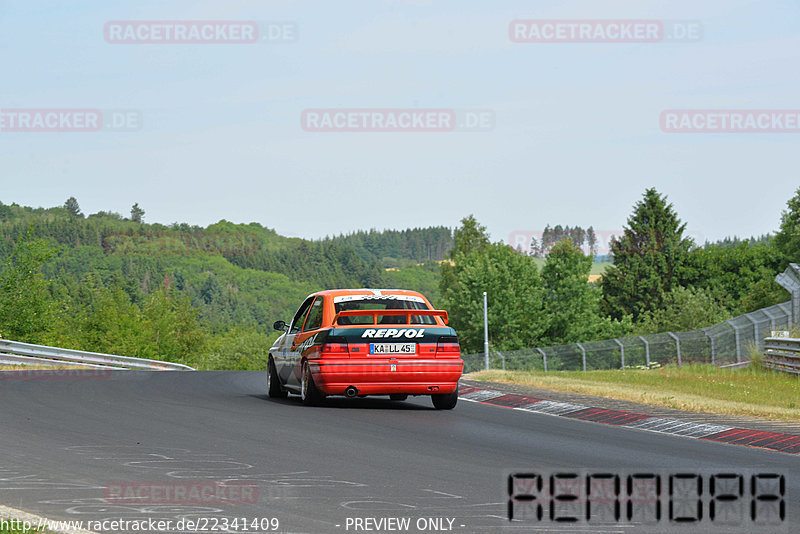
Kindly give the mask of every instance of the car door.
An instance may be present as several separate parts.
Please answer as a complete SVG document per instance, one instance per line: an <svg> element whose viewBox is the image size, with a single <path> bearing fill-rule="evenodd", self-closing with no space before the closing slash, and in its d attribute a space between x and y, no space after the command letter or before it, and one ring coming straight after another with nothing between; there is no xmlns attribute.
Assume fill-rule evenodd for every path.
<svg viewBox="0 0 800 534"><path fill-rule="evenodd" d="M282 382L288 386L299 387L301 374L299 353L296 349L298 344L296 341L297 336L301 333L302 326L314 300L314 295L305 300L298 310L293 319L284 338L281 349L282 355L282 364L278 370Z"/></svg>
<svg viewBox="0 0 800 534"><path fill-rule="evenodd" d="M291 358L294 363L293 371L298 384L301 384L302 374L302 363L304 355L313 350L312 348L315 344L315 339L322 325L324 297L317 296L305 315L300 332L294 335Z"/></svg>

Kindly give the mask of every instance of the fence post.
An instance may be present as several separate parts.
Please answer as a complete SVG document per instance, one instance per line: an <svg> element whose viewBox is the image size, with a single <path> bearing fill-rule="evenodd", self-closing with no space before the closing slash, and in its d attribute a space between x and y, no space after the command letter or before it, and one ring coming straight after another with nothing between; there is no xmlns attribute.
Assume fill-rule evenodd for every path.
<svg viewBox="0 0 800 534"><path fill-rule="evenodd" d="M754 334L755 346L757 350L759 349L761 344L759 340L758 329L758 325L757 321L752 318L749 314L744 314L747 319L753 324Z"/></svg>
<svg viewBox="0 0 800 534"><path fill-rule="evenodd" d="M639 339L644 343L645 349L646 364L649 369L650 366L650 359L649 342L642 336L638 336Z"/></svg>
<svg viewBox="0 0 800 534"><path fill-rule="evenodd" d="M497 355L499 355L501 359L502 370L505 371L505 359L504 355L500 352L499 351L495 351Z"/></svg>
<svg viewBox="0 0 800 534"><path fill-rule="evenodd" d="M620 348L621 362L622 370L624 370L626 366L625 365L624 345L620 342L618 338L614 338L614 341L618 344Z"/></svg>
<svg viewBox="0 0 800 534"><path fill-rule="evenodd" d="M487 293L485 290L483 293L484 335L484 343L485 365L485 369L488 370L490 365L489 360L489 350L488 327L488 322L487 299Z"/></svg>
<svg viewBox="0 0 800 534"><path fill-rule="evenodd" d="M711 353L711 364L715 366L715 341L713 337L705 330L707 329L702 329L703 332L705 336L709 339L710 343Z"/></svg>
<svg viewBox="0 0 800 534"><path fill-rule="evenodd" d="M676 349L678 366L681 367L682 365L680 342L679 338L672 332L667 332L667 333L671 338L675 340L676 344Z"/></svg>
<svg viewBox="0 0 800 534"><path fill-rule="evenodd" d="M741 344L740 340L739 329L731 319L728 319L726 322L733 327L735 334L735 341L736 351L737 363L741 363Z"/></svg>
<svg viewBox="0 0 800 534"><path fill-rule="evenodd" d="M786 319L787 326L786 329L791 331L792 325L792 321L791 302L785 302L776 305L783 313ZM787 310L786 308L790 308Z"/></svg>
<svg viewBox="0 0 800 534"><path fill-rule="evenodd" d="M544 372L547 372L547 366L546 355L544 351L540 348L535 349L542 354L543 360L543 366Z"/></svg>
<svg viewBox="0 0 800 534"><path fill-rule="evenodd" d="M800 322L800 265L791 262L784 272L779 274L775 277L775 281L785 289L791 293L791 320L790 327Z"/></svg>
<svg viewBox="0 0 800 534"><path fill-rule="evenodd" d="M582 355L582 368L585 373L586 370L586 351L582 344L580 343L576 343L577 346L581 349Z"/></svg>

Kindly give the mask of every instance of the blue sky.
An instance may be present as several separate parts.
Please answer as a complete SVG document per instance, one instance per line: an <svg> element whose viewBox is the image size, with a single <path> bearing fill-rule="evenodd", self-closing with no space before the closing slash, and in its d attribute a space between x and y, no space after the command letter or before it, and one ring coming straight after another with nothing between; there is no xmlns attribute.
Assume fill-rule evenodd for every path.
<svg viewBox="0 0 800 534"><path fill-rule="evenodd" d="M256 1L72 2L0 1L0 108L84 108L137 110L143 127L135 132L54 133L0 132L0 202L52 207L75 195L85 213L110 210L127 214L134 201L145 209L147 222L207 224L223 219L264 224L283 234L312 238L360 229L455 225L470 212L500 241L514 231L540 230L547 224L592 225L599 230L619 230L646 186L667 194L694 237L700 240L765 233L777 229L781 210L799 185L800 133L668 134L659 129L659 114L666 109L800 109L800 4L794 1L605 1L381 1L347 2ZM494 127L489 131L371 133L303 131L300 122L302 110L322 108L436 108L493 111ZM702 25L701 40L649 43L512 43L507 34L514 19L609 19L688 20ZM102 35L105 22L132 20L245 20L290 24L298 31L295 41L251 44L108 44Z"/></svg>

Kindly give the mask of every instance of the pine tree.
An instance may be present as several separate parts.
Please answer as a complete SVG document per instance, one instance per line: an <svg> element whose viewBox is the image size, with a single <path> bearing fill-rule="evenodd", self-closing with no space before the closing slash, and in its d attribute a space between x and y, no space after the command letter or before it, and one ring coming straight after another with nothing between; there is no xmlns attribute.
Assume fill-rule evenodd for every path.
<svg viewBox="0 0 800 534"><path fill-rule="evenodd" d="M529 255L530 255L534 257L540 257L541 255L541 251L540 246L536 238L537 237L532 236L531 238Z"/></svg>
<svg viewBox="0 0 800 534"><path fill-rule="evenodd" d="M594 230L591 225L586 231L586 240L589 250L589 254L593 256L597 254L597 237Z"/></svg>
<svg viewBox="0 0 800 534"><path fill-rule="evenodd" d="M139 207L138 203L135 203L131 209L131 221L138 223L142 223L145 212L142 208Z"/></svg>
<svg viewBox="0 0 800 534"><path fill-rule="evenodd" d="M80 209L78 202L75 197L69 197L66 201L63 207L65 208L70 215L74 217L83 218L84 216Z"/></svg>
<svg viewBox="0 0 800 534"><path fill-rule="evenodd" d="M553 244L555 242L553 234L553 230L549 224L543 229L542 240L540 250L541 256L546 256L549 252L550 248Z"/></svg>
<svg viewBox="0 0 800 534"><path fill-rule="evenodd" d="M611 247L614 263L606 272L601 280L604 299L604 311L615 318L619 319L631 314L636 321L643 313L663 307L665 296L676 287L683 285L691 240L683 236L685 226L678 217L671 204L652 187L645 191L642 199L635 206L621 237L612 239Z"/></svg>
<svg viewBox="0 0 800 534"><path fill-rule="evenodd" d="M462 226L458 228L454 231L454 246L450 253L450 258L454 259L460 254L466 254L472 251L476 251L484 248L490 244L489 238L486 232L486 227L478 223L472 214L461 220Z"/></svg>

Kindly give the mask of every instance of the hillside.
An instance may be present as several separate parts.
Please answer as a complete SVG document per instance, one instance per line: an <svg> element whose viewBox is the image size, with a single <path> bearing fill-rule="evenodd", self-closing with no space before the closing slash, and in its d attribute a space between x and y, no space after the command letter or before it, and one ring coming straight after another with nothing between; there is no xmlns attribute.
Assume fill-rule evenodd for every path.
<svg viewBox="0 0 800 534"><path fill-rule="evenodd" d="M47 256L41 270L47 290L46 304L53 304L52 317L63 323L38 333L31 341L48 340L89 350L112 351L121 349L111 344L96 322L109 305L118 313L136 307L142 315L131 324L146 324L146 306L158 292L166 293L176 311L185 302L184 312L193 318L204 334L204 351L235 330L237 340L251 335L273 338L271 326L276 319L288 319L305 296L318 289L348 287L401 287L420 290L435 302L438 298L439 260L452 246L452 231L443 227L380 232L375 230L314 241L285 237L257 223L237 224L223 220L204 228L177 223L170 225L140 223L115 213L101 212L84 217L63 207L35 208L0 203L0 265L15 265L24 260L11 256L20 243L37 243L38 253ZM76 310L86 314L85 324L63 324L76 319ZM143 357L147 351L126 345L127 351Z"/></svg>
<svg viewBox="0 0 800 534"><path fill-rule="evenodd" d="M73 198L60 207L36 208L0 203L0 335L14 340L184 363L203 369L263 369L268 348L277 335L271 326L275 320L289 320L304 297L315 290L350 287L391 287L421 290L436 306L447 309L465 350L477 351L483 344L482 293L488 290L490 337L495 347L508 350L648 333L694 329L785 300L785 292L773 279L796 254L793 233L783 230L770 240L752 240L700 247L684 236L680 220L656 190L647 190L643 196L661 205L661 219L672 225L671 257L655 241L640 249L652 232L643 232L615 245L615 264L595 263L567 239L554 244L545 259L520 254L502 243L491 243L485 228L469 215L455 231L443 227L361 231L314 241L287 237L257 223L238 224L223 220L203 228L186 224L147 224L142 209L134 204L129 218L105 211L84 216ZM643 208L641 202L634 207L638 217Z"/></svg>

